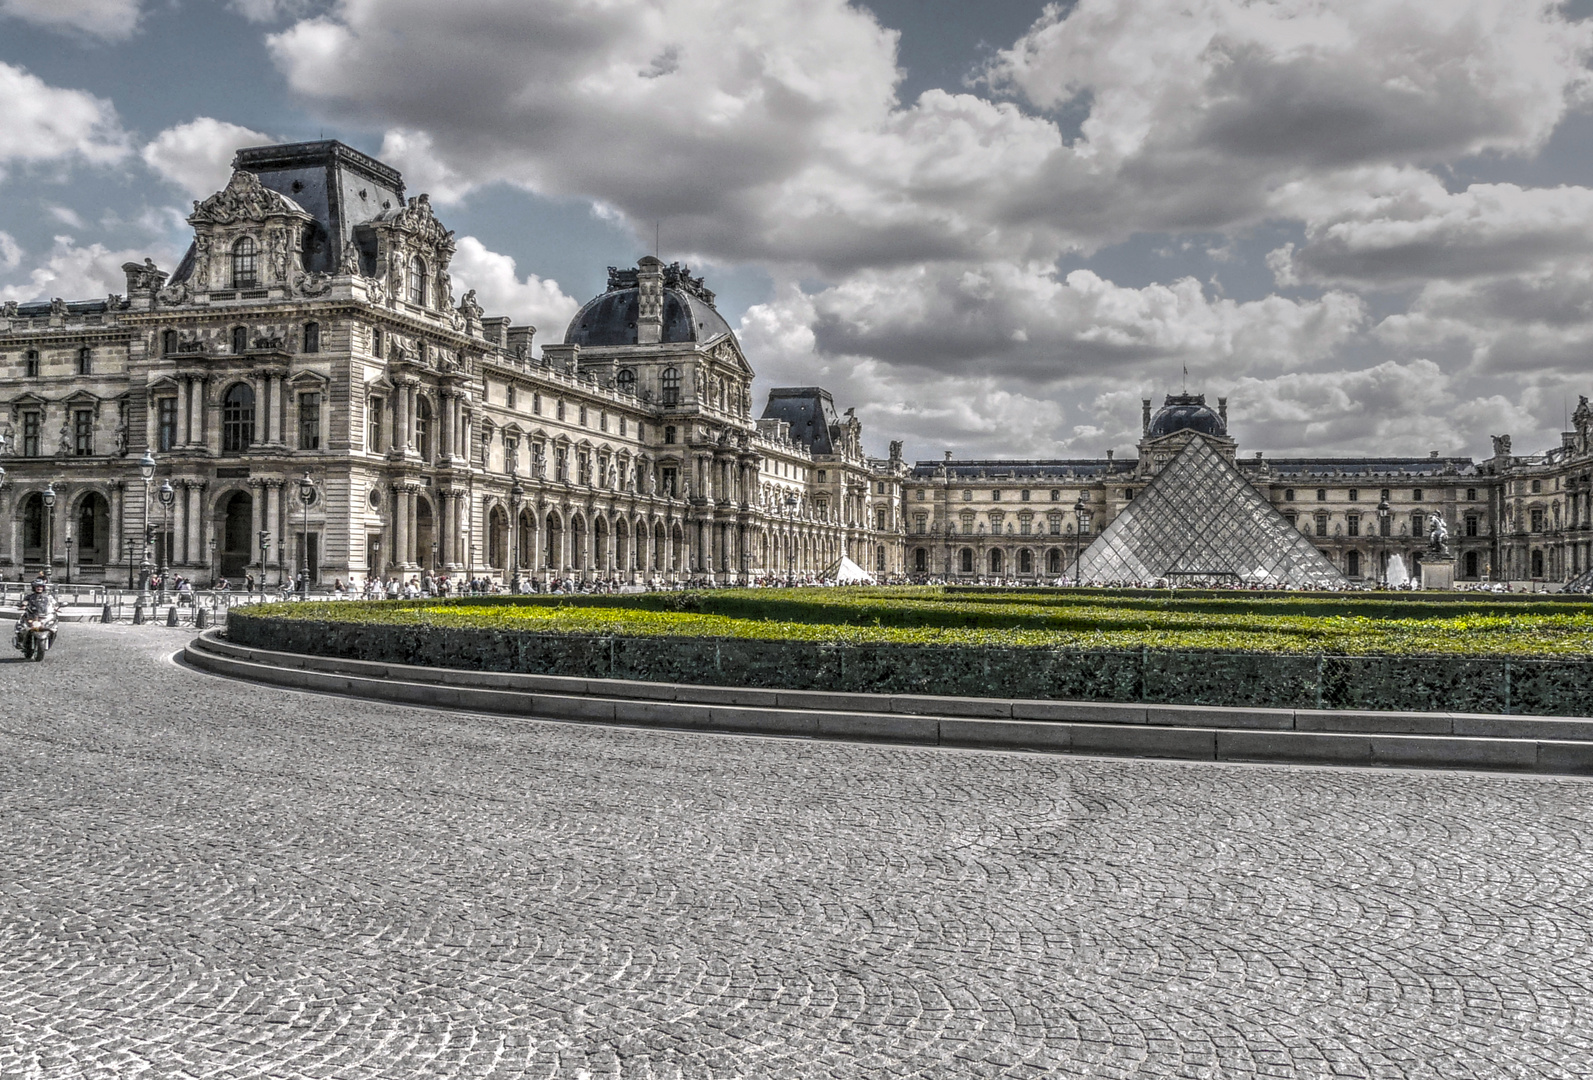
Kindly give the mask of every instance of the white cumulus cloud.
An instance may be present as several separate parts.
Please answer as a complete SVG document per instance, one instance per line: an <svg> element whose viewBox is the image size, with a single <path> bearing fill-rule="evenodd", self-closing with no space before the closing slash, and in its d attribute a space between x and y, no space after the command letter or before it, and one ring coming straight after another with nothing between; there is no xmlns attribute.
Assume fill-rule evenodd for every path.
<svg viewBox="0 0 1593 1080"><path fill-rule="evenodd" d="M458 241L456 253L449 267L457 293L474 288L479 302L489 316L508 315L518 324L529 324L538 328L538 341L562 341L565 328L579 306L578 302L564 293L556 281L532 274L522 278L518 275L514 258L490 250L475 236L465 236Z"/></svg>
<svg viewBox="0 0 1593 1080"><path fill-rule="evenodd" d="M149 168L196 199L202 199L225 186L231 175L231 162L237 148L273 143L275 139L242 126L208 117L199 117L191 121L164 130L141 149L140 156Z"/></svg>
<svg viewBox="0 0 1593 1080"><path fill-rule="evenodd" d="M52 87L25 69L0 62L0 112L5 118L0 124L0 167L8 162L35 163L76 158L95 164L110 164L121 160L128 152L127 138L110 102L82 91Z"/></svg>
<svg viewBox="0 0 1593 1080"><path fill-rule="evenodd" d="M107 40L120 40L128 37L135 31L141 11L138 0L0 0L0 16L8 16L50 29L75 35L85 34Z"/></svg>

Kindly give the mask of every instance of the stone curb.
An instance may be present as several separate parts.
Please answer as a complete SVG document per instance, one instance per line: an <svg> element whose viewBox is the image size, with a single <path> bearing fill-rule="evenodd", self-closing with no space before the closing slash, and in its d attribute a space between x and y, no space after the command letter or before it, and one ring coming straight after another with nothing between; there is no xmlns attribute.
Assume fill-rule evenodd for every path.
<svg viewBox="0 0 1593 1080"><path fill-rule="evenodd" d="M403 704L559 720L719 732L885 742L899 744L1195 760L1472 769L1579 775L1593 773L1593 721L1457 716L1446 714L1388 714L1393 731L1357 730L1376 714L1314 713L1177 706L1128 706L1057 702L1015 702L698 687L430 668L272 652L233 645L212 630L191 641L183 655L188 664L212 674L296 689L348 695ZM931 715L927 707L945 704L946 711ZM1466 720L1464 733L1455 732L1457 718ZM1478 724L1483 719L1521 727ZM1326 730L1331 723L1350 730ZM953 715L964 708L976 715Z"/></svg>

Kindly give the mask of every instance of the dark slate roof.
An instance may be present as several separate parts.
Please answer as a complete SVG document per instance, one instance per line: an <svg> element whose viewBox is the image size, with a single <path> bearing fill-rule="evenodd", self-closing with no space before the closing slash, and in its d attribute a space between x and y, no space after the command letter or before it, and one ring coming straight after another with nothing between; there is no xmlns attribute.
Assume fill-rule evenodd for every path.
<svg viewBox="0 0 1593 1080"><path fill-rule="evenodd" d="M935 479L941 475L943 467L948 469L952 477L960 482L1006 480L1059 481L1083 479L1097 479L1111 474L1132 472L1138 463L1134 460L1074 459L1070 460L974 460L945 462L933 461L917 461L910 475L918 480Z"/></svg>
<svg viewBox="0 0 1593 1080"><path fill-rule="evenodd" d="M610 267L607 290L584 306L571 321L563 343L587 346L636 345L638 336L636 324L639 306L638 270ZM663 278L663 320L661 341L665 343L707 342L732 331L714 305L715 296L700 277L692 277L687 268L675 263L660 268Z"/></svg>
<svg viewBox="0 0 1593 1080"><path fill-rule="evenodd" d="M826 455L834 453L829 427L840 423L829 391L818 387L772 388L762 418L786 421L790 426L791 439L805 445L814 455Z"/></svg>
<svg viewBox="0 0 1593 1080"><path fill-rule="evenodd" d="M1435 476L1445 474L1476 475L1476 467L1472 458L1452 457L1430 457L1329 458L1267 458L1263 461L1273 474L1288 477L1376 476L1392 475ZM1241 461L1241 466L1250 466L1250 462Z"/></svg>
<svg viewBox="0 0 1593 1080"><path fill-rule="evenodd" d="M1166 397L1163 406L1152 419L1145 435L1150 438L1162 437L1177 431L1192 429L1208 435L1223 436L1227 434L1225 425L1217 413L1205 404L1204 394L1173 394Z"/></svg>

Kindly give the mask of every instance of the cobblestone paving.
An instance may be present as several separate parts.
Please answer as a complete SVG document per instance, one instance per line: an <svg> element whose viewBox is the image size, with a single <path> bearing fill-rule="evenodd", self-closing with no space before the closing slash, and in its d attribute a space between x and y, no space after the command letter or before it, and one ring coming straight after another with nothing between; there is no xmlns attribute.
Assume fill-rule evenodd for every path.
<svg viewBox="0 0 1593 1080"><path fill-rule="evenodd" d="M44 665L0 664L0 1077L523 1077L618 1078L842 1077L1587 1077L1593 1070L1589 785L1577 780L1111 761L751 739L518 722L365 704L233 684L171 665L177 631L73 625Z"/></svg>

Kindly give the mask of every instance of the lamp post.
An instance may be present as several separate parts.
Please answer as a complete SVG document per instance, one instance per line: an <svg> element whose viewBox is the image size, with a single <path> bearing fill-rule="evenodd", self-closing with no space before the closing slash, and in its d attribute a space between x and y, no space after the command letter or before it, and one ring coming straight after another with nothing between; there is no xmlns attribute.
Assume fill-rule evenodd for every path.
<svg viewBox="0 0 1593 1080"><path fill-rule="evenodd" d="M309 507L316 499L316 488L310 473L308 468L298 482L298 496L302 510L302 529L300 541L301 598L307 599L310 585L310 570L308 558L308 517Z"/></svg>
<svg viewBox="0 0 1593 1080"><path fill-rule="evenodd" d="M69 520L63 532L64 544L64 554L65 564L63 584L71 584L72 563L74 539L72 526Z"/></svg>
<svg viewBox="0 0 1593 1080"><path fill-rule="evenodd" d="M1081 491L1078 499L1074 507L1074 512L1077 525L1074 542L1075 558L1074 586L1080 585L1080 564L1082 556L1082 540L1085 533L1090 513L1086 492Z"/></svg>
<svg viewBox="0 0 1593 1080"><path fill-rule="evenodd" d="M1387 571L1386 538L1389 532L1389 522L1392 512L1385 495L1380 501L1376 509L1377 516L1379 523L1378 531L1379 543L1380 583L1386 587L1387 583Z"/></svg>
<svg viewBox="0 0 1593 1080"><path fill-rule="evenodd" d="M795 518L798 499L794 492L787 491L784 500L784 505L788 518L788 534L786 538L787 560L788 566L787 587L794 585L795 534Z"/></svg>
<svg viewBox="0 0 1593 1080"><path fill-rule="evenodd" d="M57 496L51 481L41 495L46 512L45 529L44 562L42 574L47 580L50 576L53 563L53 516Z"/></svg>
<svg viewBox="0 0 1593 1080"><path fill-rule="evenodd" d="M372 578L380 572L381 564L380 560L381 542L380 534L370 538L371 559L372 565L368 568L367 579L367 587Z"/></svg>
<svg viewBox="0 0 1593 1080"><path fill-rule="evenodd" d="M525 494L525 490L511 462L511 478L512 482L509 493L511 510L510 533L511 592L517 594L521 592L522 584L520 573L519 528L519 518L520 510Z"/></svg>
<svg viewBox="0 0 1593 1080"><path fill-rule="evenodd" d="M267 530L260 530L257 537L260 554L260 560L261 572L259 576L260 596L261 601L264 601L266 582L266 568L268 561L271 542L271 533Z"/></svg>
<svg viewBox="0 0 1593 1080"><path fill-rule="evenodd" d="M142 505L143 527L143 542L140 561L138 585L139 593L135 601L134 622L138 624L144 622L144 613L152 603L149 588L151 573L149 546L150 539L149 524L150 487L156 468L156 460L148 449L139 461L139 470L144 490Z"/></svg>
<svg viewBox="0 0 1593 1080"><path fill-rule="evenodd" d="M167 601L167 590L171 559L171 516L176 494L168 479L164 480L158 491L158 497L164 509L165 528L160 547L160 567L159 571L161 582L157 603L164 605Z"/></svg>

